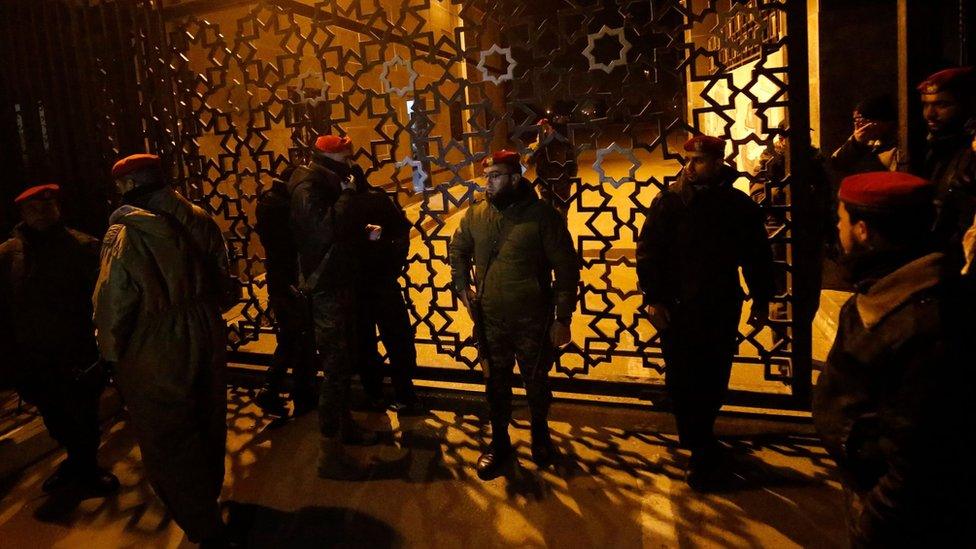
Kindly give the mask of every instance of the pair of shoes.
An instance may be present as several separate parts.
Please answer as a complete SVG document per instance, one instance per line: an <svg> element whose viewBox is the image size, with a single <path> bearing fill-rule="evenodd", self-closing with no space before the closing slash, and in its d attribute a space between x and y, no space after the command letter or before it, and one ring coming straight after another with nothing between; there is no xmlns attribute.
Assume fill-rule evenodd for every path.
<svg viewBox="0 0 976 549"><path fill-rule="evenodd" d="M332 480L351 481L364 479L367 474L367 468L357 460L345 451L342 440L338 437L323 437L321 443L317 471L320 478Z"/></svg>
<svg viewBox="0 0 976 549"><path fill-rule="evenodd" d="M479 457L476 468L477 476L484 481L492 480L502 475L509 466L513 463L515 456L513 449L510 445L506 445L499 448L492 446Z"/></svg>
<svg viewBox="0 0 976 549"><path fill-rule="evenodd" d="M255 399L255 402L266 414L281 417L287 416L288 412L286 404L286 400L277 393L268 389L263 389Z"/></svg>
<svg viewBox="0 0 976 549"><path fill-rule="evenodd" d="M401 417L411 417L427 415L429 412L428 408L416 397L399 400L394 401L391 407L396 414Z"/></svg>

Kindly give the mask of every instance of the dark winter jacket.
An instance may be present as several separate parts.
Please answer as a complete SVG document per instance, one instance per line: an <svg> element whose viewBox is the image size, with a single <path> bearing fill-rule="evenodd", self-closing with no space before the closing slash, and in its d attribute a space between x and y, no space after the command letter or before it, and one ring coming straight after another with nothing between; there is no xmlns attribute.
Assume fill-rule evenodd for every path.
<svg viewBox="0 0 976 549"><path fill-rule="evenodd" d="M47 375L35 369L46 369L48 374L65 375L71 368L86 367L97 359L92 312L91 296L98 273L98 258L99 242L91 236L59 225L44 232L38 232L21 223L14 230L11 238L0 245L0 340L3 344L4 385L15 377L34 374Z"/></svg>
<svg viewBox="0 0 976 549"><path fill-rule="evenodd" d="M974 147L976 136L972 131L961 130L953 134L939 138L929 135L929 149L925 162L925 171L922 175L934 183L937 189L936 204L938 208L938 215L935 227L936 235L950 253L961 257L960 247L964 233L972 225L976 209L976 151Z"/></svg>
<svg viewBox="0 0 976 549"><path fill-rule="evenodd" d="M973 369L976 364L973 342L976 326L972 313L976 308L971 295L958 285L958 278L942 253L935 253L893 262L878 262L879 268L858 283L857 292L841 309L838 334L816 387L813 405L814 420L827 448L840 467L846 485L855 493L852 532L855 545L935 547L928 542L951 540L959 527L968 528L972 523L974 506L966 498L973 486L972 452L976 423L972 405L974 400Z"/></svg>
<svg viewBox="0 0 976 549"><path fill-rule="evenodd" d="M651 204L637 243L636 263L640 287L644 294L645 304L661 304L672 306L691 301L728 303L741 301L743 294L737 269L741 266L753 300L761 304L768 303L773 294L772 255L761 209L744 193L732 187L738 172L726 166L719 175L719 183L696 189L683 175L676 184L656 196Z"/></svg>
<svg viewBox="0 0 976 549"><path fill-rule="evenodd" d="M291 225L291 198L286 182L274 179L271 188L260 195L255 210L256 223L255 228L265 252L266 279L270 295L286 297L290 295L290 287L297 283L298 253Z"/></svg>
<svg viewBox="0 0 976 549"><path fill-rule="evenodd" d="M291 196L291 228L296 242L302 272L306 278L317 270L323 259L329 254L327 265L316 286L320 289L327 285L335 287L351 285L358 270L357 241L365 238L365 228L355 226L351 208L355 191L342 189L342 182L348 178L357 178L357 185L362 188L366 185L365 178L358 178L362 172L325 158L317 158L314 162L296 169L288 183L288 191Z"/></svg>
<svg viewBox="0 0 976 549"><path fill-rule="evenodd" d="M500 319L510 318L543 317L554 310L557 319L568 321L575 310L580 272L579 260L565 222L552 206L540 200L527 180L521 179L518 185L518 195L510 205L500 210L488 200L475 203L467 210L450 242L449 251L453 287L456 293L465 292L472 284L470 272L473 265L477 291L481 295L485 314Z"/></svg>

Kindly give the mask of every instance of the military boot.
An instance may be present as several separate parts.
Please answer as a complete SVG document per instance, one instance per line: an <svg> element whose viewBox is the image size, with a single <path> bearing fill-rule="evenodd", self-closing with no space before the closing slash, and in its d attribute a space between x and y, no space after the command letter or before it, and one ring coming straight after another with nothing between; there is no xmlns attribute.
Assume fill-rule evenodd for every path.
<svg viewBox="0 0 976 549"><path fill-rule="evenodd" d="M480 479L485 481L494 479L502 475L507 467L512 463L515 458L515 453L508 435L506 422L504 430L500 429L493 429L493 437L488 449L479 458L476 468L477 474Z"/></svg>
<svg viewBox="0 0 976 549"><path fill-rule="evenodd" d="M544 421L540 422L533 422L531 432L531 451L532 459L540 469L547 467L553 463L558 457L559 453L552 441L547 422Z"/></svg>
<svg viewBox="0 0 976 549"><path fill-rule="evenodd" d="M339 437L323 437L320 444L320 454L318 462L318 476L323 479L347 481L360 480L366 476L367 470L359 461L347 453L342 442Z"/></svg>
<svg viewBox="0 0 976 549"><path fill-rule="evenodd" d="M346 417L341 423L340 432L342 443L347 445L360 446L371 446L379 443L379 438L376 432L362 427L350 417Z"/></svg>

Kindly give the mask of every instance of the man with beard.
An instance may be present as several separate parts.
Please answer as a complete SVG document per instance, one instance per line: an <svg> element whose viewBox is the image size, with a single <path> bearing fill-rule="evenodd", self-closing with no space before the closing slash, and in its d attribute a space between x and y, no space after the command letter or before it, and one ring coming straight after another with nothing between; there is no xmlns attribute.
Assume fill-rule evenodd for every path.
<svg viewBox="0 0 976 549"><path fill-rule="evenodd" d="M928 138L929 150L925 159L923 176L935 185L935 200L937 215L934 226L937 240L958 265L963 265L962 238L967 229L972 226L976 209L976 124L973 118L976 113L976 71L971 67L958 67L944 70L933 74L918 86L921 96L923 113L929 132Z"/></svg>
<svg viewBox="0 0 976 549"><path fill-rule="evenodd" d="M681 445L692 451L686 481L695 490L710 490L721 484L720 448L712 429L727 389L736 348L743 293L739 280L740 265L753 300L749 324L758 331L766 322L773 290L772 257L761 209L744 193L732 187L738 173L724 162L725 141L715 137L698 135L683 145L688 158L678 181L653 199L637 243L637 271L648 318L660 335L665 362L665 385L673 407Z"/></svg>
<svg viewBox="0 0 976 549"><path fill-rule="evenodd" d="M554 358L554 349L570 342L570 322L575 309L580 270L577 254L564 220L554 208L537 197L530 182L523 177L518 153L501 150L486 158L484 162L488 201L474 204L467 210L449 245L453 289L461 301L473 314L486 382L486 390L492 434L491 444L478 461L477 472L482 481L497 478L514 457L508 429L511 419L512 375L517 360L526 391L531 419L531 449L533 461L541 468L550 465L556 456L548 426L548 412L551 399L548 377ZM470 275L474 266L474 290Z"/></svg>
<svg viewBox="0 0 976 549"><path fill-rule="evenodd" d="M174 519L192 542L219 546L225 539L218 501L223 482L226 433L226 327L220 312L234 303L236 282L230 276L226 244L216 221L199 207L188 202L167 184L158 156L138 153L116 162L111 175L124 204L110 216L110 227L103 240L100 272L93 298L98 345L104 359L114 365L115 378L129 414L149 480Z"/></svg>
<svg viewBox="0 0 976 549"><path fill-rule="evenodd" d="M99 438L98 411L105 380L93 366L98 358L92 315L91 295L98 273L98 239L68 228L62 223L59 202L60 187L54 183L29 187L15 199L21 218L10 239L0 245L0 337L4 354L3 377L11 382L23 400L37 407L51 436L64 447L67 457L43 484L43 491L50 492L73 485L92 495L107 495L118 491L119 481L97 465Z"/></svg>
<svg viewBox="0 0 976 549"><path fill-rule="evenodd" d="M319 426L322 439L318 470L319 477L337 480L355 480L366 474L364 466L345 451L345 445L370 445L378 442L375 433L361 428L353 419L350 412L350 385L357 358L357 280L361 265L361 254L369 236L369 228L359 224L355 209L355 194L368 185L362 171L352 161L353 143L348 137L324 135L316 139L312 152L312 162L295 170L288 184L291 201L291 226L296 239L299 261L299 287L310 308L316 343L324 375L319 402Z"/></svg>
<svg viewBox="0 0 976 549"><path fill-rule="evenodd" d="M839 466L844 484L850 538L854 547L945 547L965 545L974 516L973 507L964 495L972 492L974 475L970 461L974 438L971 404L974 396L972 367L976 362L972 338L976 330L973 294L961 285L957 265L931 242L932 198L937 189L926 180L904 173L874 172L847 177L841 184L838 228L847 274L857 291L841 309L837 335L814 393L813 417L824 444Z"/></svg>

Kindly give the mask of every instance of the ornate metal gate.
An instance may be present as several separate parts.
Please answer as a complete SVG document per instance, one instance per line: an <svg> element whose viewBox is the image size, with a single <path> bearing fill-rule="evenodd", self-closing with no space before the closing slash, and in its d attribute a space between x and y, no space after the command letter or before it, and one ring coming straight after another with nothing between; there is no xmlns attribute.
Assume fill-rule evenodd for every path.
<svg viewBox="0 0 976 549"><path fill-rule="evenodd" d="M86 5L51 1L38 11L75 13L97 43L84 51L94 72L79 79L102 90L89 126L104 143L93 157L107 168L112 156L149 148L163 155L186 194L218 217L231 243L246 296L231 326L233 349L249 353L270 325L264 302L262 250L253 231L255 199L288 164L305 161L307 145L321 132L351 135L356 145L356 158L374 183L394 194L414 224L410 263L404 282L414 320L423 374L433 379L476 380L475 357L468 321L450 291L446 247L460 214L479 194L479 161L490 149L505 146L528 153L540 136L539 117L560 118L556 133L541 139L567 142L581 170L537 183L543 188L567 184L568 222L585 267L573 341L559 358L557 389L574 392L638 396L653 388L662 368L657 335L640 314L633 257L634 243L652 196L677 178L681 160L680 143L697 130L729 138L728 159L742 170L741 188L761 189L781 273L780 310L770 328L757 332L744 326L734 380L738 402L776 407L804 407L810 383L809 325L792 322L792 306L803 273L793 269L792 251L801 214L791 203L803 200L792 175L779 180L758 169L759 154L790 132L778 124L791 118L793 135L806 134L805 2L762 0L539 0L535 2L435 0L342 0L322 2L291 0L92 0ZM2 13L31 11L6 3ZM134 127L139 138L116 138ZM794 173L801 157L792 152Z"/></svg>

